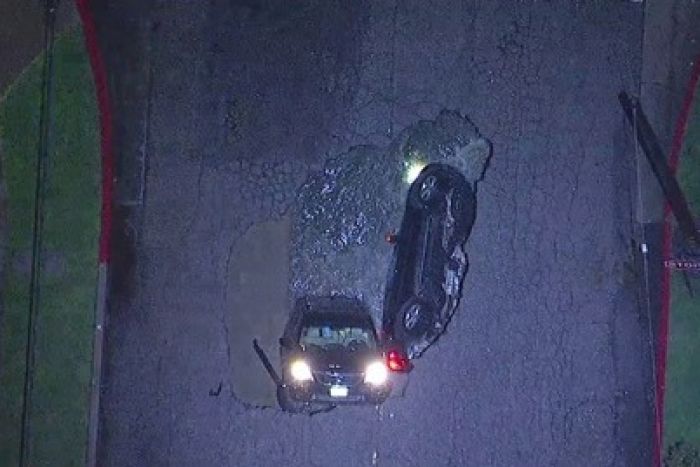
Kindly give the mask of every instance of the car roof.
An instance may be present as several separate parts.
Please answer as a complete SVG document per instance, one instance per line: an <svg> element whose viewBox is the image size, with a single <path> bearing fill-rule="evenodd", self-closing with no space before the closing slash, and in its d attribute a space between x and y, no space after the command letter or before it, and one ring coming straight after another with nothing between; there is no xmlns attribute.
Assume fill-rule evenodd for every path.
<svg viewBox="0 0 700 467"><path fill-rule="evenodd" d="M316 312L305 312L302 321L302 326L311 326L330 325L356 327L368 327L375 328L369 314L355 312L341 311L318 311Z"/></svg>

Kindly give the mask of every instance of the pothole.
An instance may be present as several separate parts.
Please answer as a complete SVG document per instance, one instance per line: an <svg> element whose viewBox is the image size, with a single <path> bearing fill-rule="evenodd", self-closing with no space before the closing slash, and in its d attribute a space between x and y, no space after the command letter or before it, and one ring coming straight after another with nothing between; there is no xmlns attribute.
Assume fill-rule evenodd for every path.
<svg viewBox="0 0 700 467"><path fill-rule="evenodd" d="M309 179L299 190L292 239L291 291L294 296L340 294L360 298L370 307L375 319L379 322L385 281L392 248L384 239L388 231L398 229L403 211L405 197L410 180L407 176L412 169L433 162L447 163L460 169L472 183L481 179L487 166L491 151L490 143L480 135L477 129L469 119L454 111L442 111L435 120L421 121L401 132L388 147L364 146L353 147L348 152L328 159L323 169Z"/></svg>
<svg viewBox="0 0 700 467"><path fill-rule="evenodd" d="M238 400L252 407L269 407L276 404L275 385L253 349L252 341L255 337L275 368L279 368L278 340L289 314L290 297L342 294L362 300L368 307L377 323L381 322L382 301L392 247L385 240L386 233L399 228L409 183L409 172L432 162L447 163L461 170L470 182L475 183L483 177L491 152L490 143L482 137L468 118L452 111L442 111L435 120L419 122L400 133L388 147L357 146L342 154L327 159L324 166L309 178L297 192L293 217L254 225L236 244L231 261L233 271L230 280L229 340L232 371L232 388Z"/></svg>

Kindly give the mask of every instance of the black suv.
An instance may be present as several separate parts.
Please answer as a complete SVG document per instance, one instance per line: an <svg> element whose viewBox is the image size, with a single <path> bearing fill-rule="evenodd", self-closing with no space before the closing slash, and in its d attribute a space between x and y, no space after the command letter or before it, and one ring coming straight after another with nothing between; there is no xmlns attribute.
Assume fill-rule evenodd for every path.
<svg viewBox="0 0 700 467"><path fill-rule="evenodd" d="M463 246L470 234L476 214L476 201L474 189L461 172L449 165L434 163L426 166L409 188L404 215L395 243L392 262L385 292L382 329L386 337L400 343L405 349L407 356L412 359L421 355L442 333L457 307L468 262Z"/></svg>
<svg viewBox="0 0 700 467"><path fill-rule="evenodd" d="M328 297L306 297L297 300L280 342L280 353L282 368L282 376L277 395L280 406L283 410L291 412L303 412L313 404L321 404L333 406L343 404L381 404L390 395L392 386L385 349L379 340L369 312L358 300L340 296Z"/></svg>

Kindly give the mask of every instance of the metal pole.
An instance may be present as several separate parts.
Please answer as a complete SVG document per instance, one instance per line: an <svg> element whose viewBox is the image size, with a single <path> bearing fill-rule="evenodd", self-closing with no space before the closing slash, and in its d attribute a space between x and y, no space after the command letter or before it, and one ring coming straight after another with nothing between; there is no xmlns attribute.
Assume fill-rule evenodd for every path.
<svg viewBox="0 0 700 467"><path fill-rule="evenodd" d="M700 246L700 235L684 195L674 175L668 166L665 155L660 146L657 138L638 101L629 97L625 92L621 92L618 97L628 119L635 129L637 139L643 150L661 187L681 230L686 238L693 247Z"/></svg>
<svg viewBox="0 0 700 467"><path fill-rule="evenodd" d="M269 359L262 348L259 345L257 339L253 339L253 347L256 353L273 381L274 381L275 385L279 387L283 385L283 382L275 370Z"/></svg>

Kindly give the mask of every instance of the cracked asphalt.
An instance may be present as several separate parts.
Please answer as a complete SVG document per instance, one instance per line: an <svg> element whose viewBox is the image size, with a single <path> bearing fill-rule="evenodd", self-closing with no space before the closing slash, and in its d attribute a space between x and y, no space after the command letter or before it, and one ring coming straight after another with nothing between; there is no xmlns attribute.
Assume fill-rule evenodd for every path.
<svg viewBox="0 0 700 467"><path fill-rule="evenodd" d="M641 3L402 1L229 1L187 2L104 0L95 4L100 36L110 72L118 147L118 227L104 366L99 455L102 465L362 466L563 465L644 465L651 462L653 401L649 325L639 303L639 273L632 247L634 231L635 162L628 129L615 97L620 90L639 91L643 10ZM273 409L250 409L232 393L226 329L231 250L249 227L293 212L299 190L342 155L363 153L355 147L386 148L407 128L422 120L435 120L445 108L466 115L493 144L493 158L478 193L479 212L468 246L470 266L460 307L447 334L417 363L405 398L392 399L380 408L353 407L311 417L293 417ZM374 265L356 265L384 278L390 251Z"/></svg>

